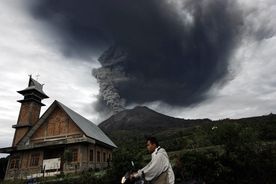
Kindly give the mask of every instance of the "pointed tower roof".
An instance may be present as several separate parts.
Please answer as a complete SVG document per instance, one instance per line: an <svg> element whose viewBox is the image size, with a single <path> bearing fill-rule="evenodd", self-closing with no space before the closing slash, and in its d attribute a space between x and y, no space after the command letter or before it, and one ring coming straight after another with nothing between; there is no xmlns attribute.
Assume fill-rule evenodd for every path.
<svg viewBox="0 0 276 184"><path fill-rule="evenodd" d="M33 79L31 75L30 76L28 86L28 87L23 90L17 91L19 93L23 95L24 97L24 99L22 100L18 100L18 102L23 103L21 102L30 101L35 101L41 105L44 106L41 102L42 99L49 98L43 91L43 84L41 84L37 81Z"/></svg>
<svg viewBox="0 0 276 184"><path fill-rule="evenodd" d="M42 98L49 98L43 91L43 84L41 84L37 81L32 78L32 75L30 75L28 86L28 87L23 90L17 91L19 93L23 95L24 95L32 91L32 92L36 92L36 94L40 96Z"/></svg>

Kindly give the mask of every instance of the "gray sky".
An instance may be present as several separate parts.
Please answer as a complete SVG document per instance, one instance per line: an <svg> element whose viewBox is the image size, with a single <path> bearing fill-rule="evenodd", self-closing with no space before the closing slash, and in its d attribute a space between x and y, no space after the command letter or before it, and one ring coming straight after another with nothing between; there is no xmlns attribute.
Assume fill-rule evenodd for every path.
<svg viewBox="0 0 276 184"><path fill-rule="evenodd" d="M101 117L97 111L93 108L93 104L97 101L97 97L99 89L96 79L91 75L91 70L100 67L100 63L96 62L99 54L91 52L87 57L68 57L61 52L58 46L61 41L54 33L48 30L48 25L37 19L36 19L28 13L21 0L0 0L0 65L1 71L0 76L1 80L0 85L0 127L0 147L6 147L11 145L14 131L11 126L16 123L19 111L20 105L16 100L22 99L22 96L15 91L23 89L28 85L28 75L33 74L34 79L38 73L40 75L38 81L45 84L44 91L50 98L43 101L46 105L42 110L42 114L54 100L58 100L74 110L97 124L103 119L108 117ZM164 114L188 119L199 118L221 119L226 118L237 118L261 115L272 113L276 113L276 105L275 101L276 97L276 19L276 2L272 0L239 0L244 19L245 30L240 38L241 42L237 47L231 56L228 68L229 74L224 80L228 82L218 82L213 85L207 93L207 98L203 101L187 107L178 107L165 104L160 101L136 104L129 104L128 108L138 105L145 105ZM169 0L177 4L182 1L174 0Z"/></svg>

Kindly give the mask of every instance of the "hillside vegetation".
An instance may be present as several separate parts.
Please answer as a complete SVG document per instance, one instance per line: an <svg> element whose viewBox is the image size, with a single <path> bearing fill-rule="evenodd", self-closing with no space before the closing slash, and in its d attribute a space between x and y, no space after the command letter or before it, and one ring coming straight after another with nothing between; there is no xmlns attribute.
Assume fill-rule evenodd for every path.
<svg viewBox="0 0 276 184"><path fill-rule="evenodd" d="M63 175L59 176L56 180L52 178L51 182L47 181L46 183L75 183L112 184L119 183L122 176L131 169L131 160L135 163L136 170L141 168L150 161L150 155L146 152L145 137L151 135L157 137L161 146L167 150L176 176L176 183L186 184L215 183L225 184L240 183L259 183L272 184L276 183L276 115L272 114L264 116L239 119L235 120L227 119L216 121L212 121L207 119L199 120L187 120L170 117L153 111L144 107L140 107L125 111L113 116L99 125L110 137L118 147L113 154L112 166L106 170L101 172L95 171L84 172L77 176Z"/></svg>
<svg viewBox="0 0 276 184"><path fill-rule="evenodd" d="M108 133L113 141L120 147L115 151L113 160L114 164L113 169L115 180L118 180L117 176L129 169L130 161L133 160L137 164L137 168L140 168L150 160L150 156L146 152L144 138L148 135L152 135L158 138L160 143L168 152L176 175L177 183L272 183L276 183L276 116L272 114L265 116L246 118L235 120L228 119L217 121L208 121L200 120L204 123L197 123L193 126L175 126L164 128L152 128L148 127L144 130L137 125L135 129L124 128L116 129L112 129Z"/></svg>

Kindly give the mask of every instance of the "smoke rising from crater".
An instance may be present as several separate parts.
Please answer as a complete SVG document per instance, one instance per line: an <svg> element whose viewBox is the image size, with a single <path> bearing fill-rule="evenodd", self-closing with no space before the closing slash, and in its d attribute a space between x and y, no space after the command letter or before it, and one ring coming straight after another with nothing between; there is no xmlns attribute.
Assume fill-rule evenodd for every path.
<svg viewBox="0 0 276 184"><path fill-rule="evenodd" d="M234 50L238 40L242 23L242 14L234 0L189 0L185 1L179 0L141 0L137 1L121 0L84 0L80 1L70 0L42 0L35 2L30 0L31 13L37 18L50 24L57 34L63 41L60 46L61 50L69 56L85 58L95 50L103 53L99 60L102 67L94 70L93 74L97 79L100 86L99 102L116 112L122 110L125 105L159 101L175 106L187 106L201 101L206 98L205 94L211 86L225 78L228 72L227 67L231 54Z"/></svg>

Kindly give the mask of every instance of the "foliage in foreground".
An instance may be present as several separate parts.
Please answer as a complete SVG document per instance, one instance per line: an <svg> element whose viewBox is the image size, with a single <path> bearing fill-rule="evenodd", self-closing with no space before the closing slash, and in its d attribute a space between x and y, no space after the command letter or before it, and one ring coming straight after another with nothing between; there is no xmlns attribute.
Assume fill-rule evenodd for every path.
<svg viewBox="0 0 276 184"><path fill-rule="evenodd" d="M276 152L275 143L263 142L259 136L259 132L254 128L233 123L229 124L228 123L217 127L207 134L209 139L213 145L222 145L215 147L218 149L213 149L212 151L195 149L182 153L178 158L175 170L178 180L194 180L202 182L204 181L208 183L276 183Z"/></svg>
<svg viewBox="0 0 276 184"><path fill-rule="evenodd" d="M172 132L169 135L161 132L155 135L160 140L160 144L170 151L169 155L171 156L172 161L176 177L176 183L219 183L223 184L230 183L265 183L269 184L276 183L276 146L275 142L276 138L276 122L272 121L267 123L258 122L254 123L247 122L242 124L233 122L227 122L195 127L194 129ZM74 183L83 184L87 183L100 184L112 184L119 183L122 176L127 171L131 169L130 161L134 161L137 169L142 167L148 160L149 156L145 157L146 153L145 146L143 142L143 138L137 138L136 135L130 135L134 139L129 139L121 144L116 143L120 148L114 151L112 168L106 169L105 174L99 175L95 174L96 171L84 172L77 176L64 175L46 183L76 184Z"/></svg>

